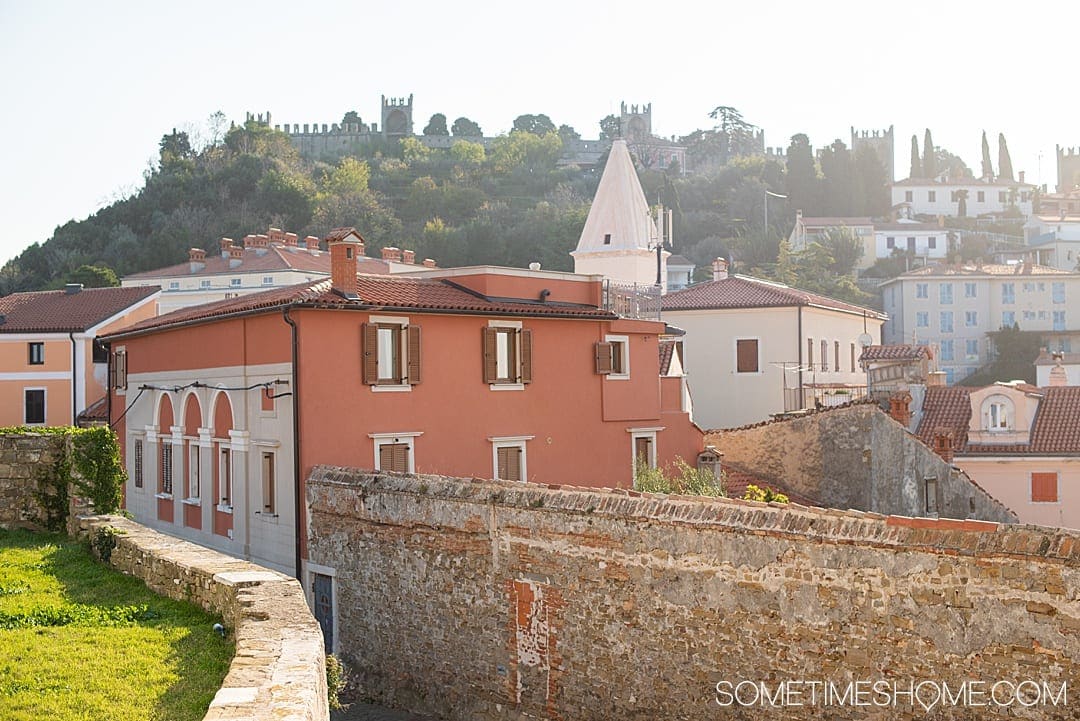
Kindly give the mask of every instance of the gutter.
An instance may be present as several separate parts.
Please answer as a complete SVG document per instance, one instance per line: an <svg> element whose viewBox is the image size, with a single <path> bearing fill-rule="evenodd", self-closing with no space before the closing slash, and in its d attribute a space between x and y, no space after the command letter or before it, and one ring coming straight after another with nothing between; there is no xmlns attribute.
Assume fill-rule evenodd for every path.
<svg viewBox="0 0 1080 721"><path fill-rule="evenodd" d="M298 328L296 322L290 317L289 312L294 305L287 305L282 308L283 320L291 327L292 379L292 416L293 438L294 492L294 525L295 547L295 576L304 588L302 568L301 508L304 501L301 497L301 471L300 454L298 364Z"/></svg>
<svg viewBox="0 0 1080 721"><path fill-rule="evenodd" d="M74 331L70 331L68 334L71 345L71 366L71 382L72 404L72 413L71 426L75 427L77 423L77 407L78 403L77 394L77 372L76 349L76 343L74 337Z"/></svg>

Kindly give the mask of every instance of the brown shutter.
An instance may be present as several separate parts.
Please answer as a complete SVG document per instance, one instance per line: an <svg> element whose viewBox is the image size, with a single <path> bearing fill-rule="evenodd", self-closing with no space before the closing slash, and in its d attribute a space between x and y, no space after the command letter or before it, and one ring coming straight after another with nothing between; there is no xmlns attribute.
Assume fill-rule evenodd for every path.
<svg viewBox="0 0 1080 721"><path fill-rule="evenodd" d="M510 481L521 481L521 448L517 447L503 447L497 449L497 453L498 467L497 471L499 479Z"/></svg>
<svg viewBox="0 0 1080 721"><path fill-rule="evenodd" d="M375 385L378 380L378 348L377 325L364 323L361 327L362 331L362 341L361 345L362 355L362 379L364 384Z"/></svg>
<svg viewBox="0 0 1080 721"><path fill-rule="evenodd" d="M759 372L758 343L756 339L739 339L736 346L737 354L737 372L742 373L754 373Z"/></svg>
<svg viewBox="0 0 1080 721"><path fill-rule="evenodd" d="M393 461L395 470L404 473L408 472L408 452L409 448L407 444L394 444L394 450Z"/></svg>
<svg viewBox="0 0 1080 721"><path fill-rule="evenodd" d="M109 364L108 373L109 379L108 381L110 390L117 388L117 354L113 353L111 356L111 363Z"/></svg>
<svg viewBox="0 0 1080 721"><path fill-rule="evenodd" d="M384 444L379 447L379 465L381 470L393 470L393 446L390 444Z"/></svg>
<svg viewBox="0 0 1080 721"><path fill-rule="evenodd" d="M646 466L650 466L650 454L651 438L647 437L638 437L634 439L634 445L635 463L641 463Z"/></svg>
<svg viewBox="0 0 1080 721"><path fill-rule="evenodd" d="M407 383L412 384L417 384L421 382L421 330L420 326L410 325L407 328L408 337L407 342Z"/></svg>
<svg viewBox="0 0 1080 721"><path fill-rule="evenodd" d="M596 373L601 374L609 374L613 372L613 347L612 343L606 342L599 342L595 344L595 351Z"/></svg>
<svg viewBox="0 0 1080 721"><path fill-rule="evenodd" d="M520 383L532 383L532 351L531 330L523 329L518 331L520 338Z"/></svg>
<svg viewBox="0 0 1080 721"><path fill-rule="evenodd" d="M495 383L497 375L497 359L496 355L497 331L495 328L485 327L482 330L482 355L483 379L485 383Z"/></svg>
<svg viewBox="0 0 1080 721"><path fill-rule="evenodd" d="M503 480L508 480L508 458L507 454L508 448L496 448L497 464L497 468L496 470L497 478Z"/></svg>
<svg viewBox="0 0 1080 721"><path fill-rule="evenodd" d="M1057 472L1033 472L1031 475L1031 502L1058 502L1058 476Z"/></svg>
<svg viewBox="0 0 1080 721"><path fill-rule="evenodd" d="M813 370L814 362L814 352L813 339L808 337L807 342L807 357L806 364L810 370Z"/></svg>

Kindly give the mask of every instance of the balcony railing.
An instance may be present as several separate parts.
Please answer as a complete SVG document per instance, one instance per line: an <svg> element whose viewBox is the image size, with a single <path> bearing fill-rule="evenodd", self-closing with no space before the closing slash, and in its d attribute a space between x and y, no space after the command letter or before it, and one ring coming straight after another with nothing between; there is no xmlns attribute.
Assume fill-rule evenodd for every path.
<svg viewBox="0 0 1080 721"><path fill-rule="evenodd" d="M603 286L603 308L625 318L652 320L659 320L661 308L660 300L661 295L659 286L614 282L610 280L605 280Z"/></svg>

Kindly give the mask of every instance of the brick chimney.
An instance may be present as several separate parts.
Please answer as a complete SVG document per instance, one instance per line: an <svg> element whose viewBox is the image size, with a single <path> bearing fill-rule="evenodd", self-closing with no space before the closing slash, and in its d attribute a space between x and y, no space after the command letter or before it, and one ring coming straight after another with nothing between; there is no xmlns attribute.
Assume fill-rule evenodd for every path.
<svg viewBox="0 0 1080 721"><path fill-rule="evenodd" d="M242 264L244 249L236 246L228 248L229 268L233 269L238 267Z"/></svg>
<svg viewBox="0 0 1080 721"><path fill-rule="evenodd" d="M933 450L944 460L949 463L952 463L954 456L953 431L946 428L939 428L934 430L933 441Z"/></svg>
<svg viewBox="0 0 1080 721"><path fill-rule="evenodd" d="M402 250L402 262L406 264L415 264L415 252L411 250Z"/></svg>
<svg viewBox="0 0 1080 721"><path fill-rule="evenodd" d="M1064 386L1068 384L1067 372L1063 365L1063 353L1059 351L1052 353L1053 358L1056 362L1050 371L1048 383L1049 386Z"/></svg>
<svg viewBox="0 0 1080 721"><path fill-rule="evenodd" d="M307 250L315 252L319 250L319 238L315 236L309 236L311 235L305 237L304 244Z"/></svg>
<svg viewBox="0 0 1080 721"><path fill-rule="evenodd" d="M244 237L244 248L252 248L256 247L257 241L257 236L254 234L249 234Z"/></svg>
<svg viewBox="0 0 1080 721"><path fill-rule="evenodd" d="M910 404L912 400L911 393L905 390L892 393L889 399L889 415L902 425L906 427L910 424L911 416Z"/></svg>
<svg viewBox="0 0 1080 721"><path fill-rule="evenodd" d="M220 250L222 258L229 258L229 249L233 246L233 242L231 238L222 237L220 241Z"/></svg>
<svg viewBox="0 0 1080 721"><path fill-rule="evenodd" d="M422 265L426 268L433 268L437 267L436 263L433 259L427 258L423 260Z"/></svg>
<svg viewBox="0 0 1080 721"><path fill-rule="evenodd" d="M382 248L381 253L382 260L390 262L401 262L401 256L402 254L400 249L392 246Z"/></svg>
<svg viewBox="0 0 1080 721"><path fill-rule="evenodd" d="M1025 183L1025 171L1021 170L1022 171L1018 171L1018 181L1021 185Z"/></svg>
<svg viewBox="0 0 1080 721"><path fill-rule="evenodd" d="M255 236L254 246L255 245L256 256L263 256L268 252L269 244L269 236L265 234L259 234Z"/></svg>
<svg viewBox="0 0 1080 721"><path fill-rule="evenodd" d="M206 255L204 250L199 248L191 248L189 251L189 264L190 272L193 273L197 272L206 267L205 259Z"/></svg>
<svg viewBox="0 0 1080 721"><path fill-rule="evenodd" d="M713 261L712 265L713 281L728 279L728 269L729 265L727 260L722 257L718 257Z"/></svg>
<svg viewBox="0 0 1080 721"><path fill-rule="evenodd" d="M298 235L295 233L284 233L284 246L291 248L296 248L298 245Z"/></svg>
<svg viewBox="0 0 1080 721"><path fill-rule="evenodd" d="M284 244L285 240L285 233L279 228L270 227L268 233L268 243L277 243Z"/></svg>
<svg viewBox="0 0 1080 721"><path fill-rule="evenodd" d="M334 292L348 299L357 299L357 260L363 248L363 239L355 229L350 227L332 229L325 239L331 256L331 279Z"/></svg>

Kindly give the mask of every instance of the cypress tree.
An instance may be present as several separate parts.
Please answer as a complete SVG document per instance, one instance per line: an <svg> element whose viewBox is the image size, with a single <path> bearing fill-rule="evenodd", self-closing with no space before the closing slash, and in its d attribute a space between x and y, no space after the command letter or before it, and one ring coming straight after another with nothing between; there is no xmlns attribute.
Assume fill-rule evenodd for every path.
<svg viewBox="0 0 1080 721"><path fill-rule="evenodd" d="M922 170L926 178L934 178L937 174L937 166L934 146L931 135L931 131L927 128L925 132L923 151Z"/></svg>
<svg viewBox="0 0 1080 721"><path fill-rule="evenodd" d="M1011 159L1003 133L999 133L999 164L1000 178L1011 181L1014 180Z"/></svg>
<svg viewBox="0 0 1080 721"><path fill-rule="evenodd" d="M917 136L913 134L911 141L911 160L909 178L922 178L923 176L922 166L920 158Z"/></svg>
<svg viewBox="0 0 1080 721"><path fill-rule="evenodd" d="M991 159L989 146L986 134L984 129L982 136L982 178L989 180L993 180L993 169Z"/></svg>

